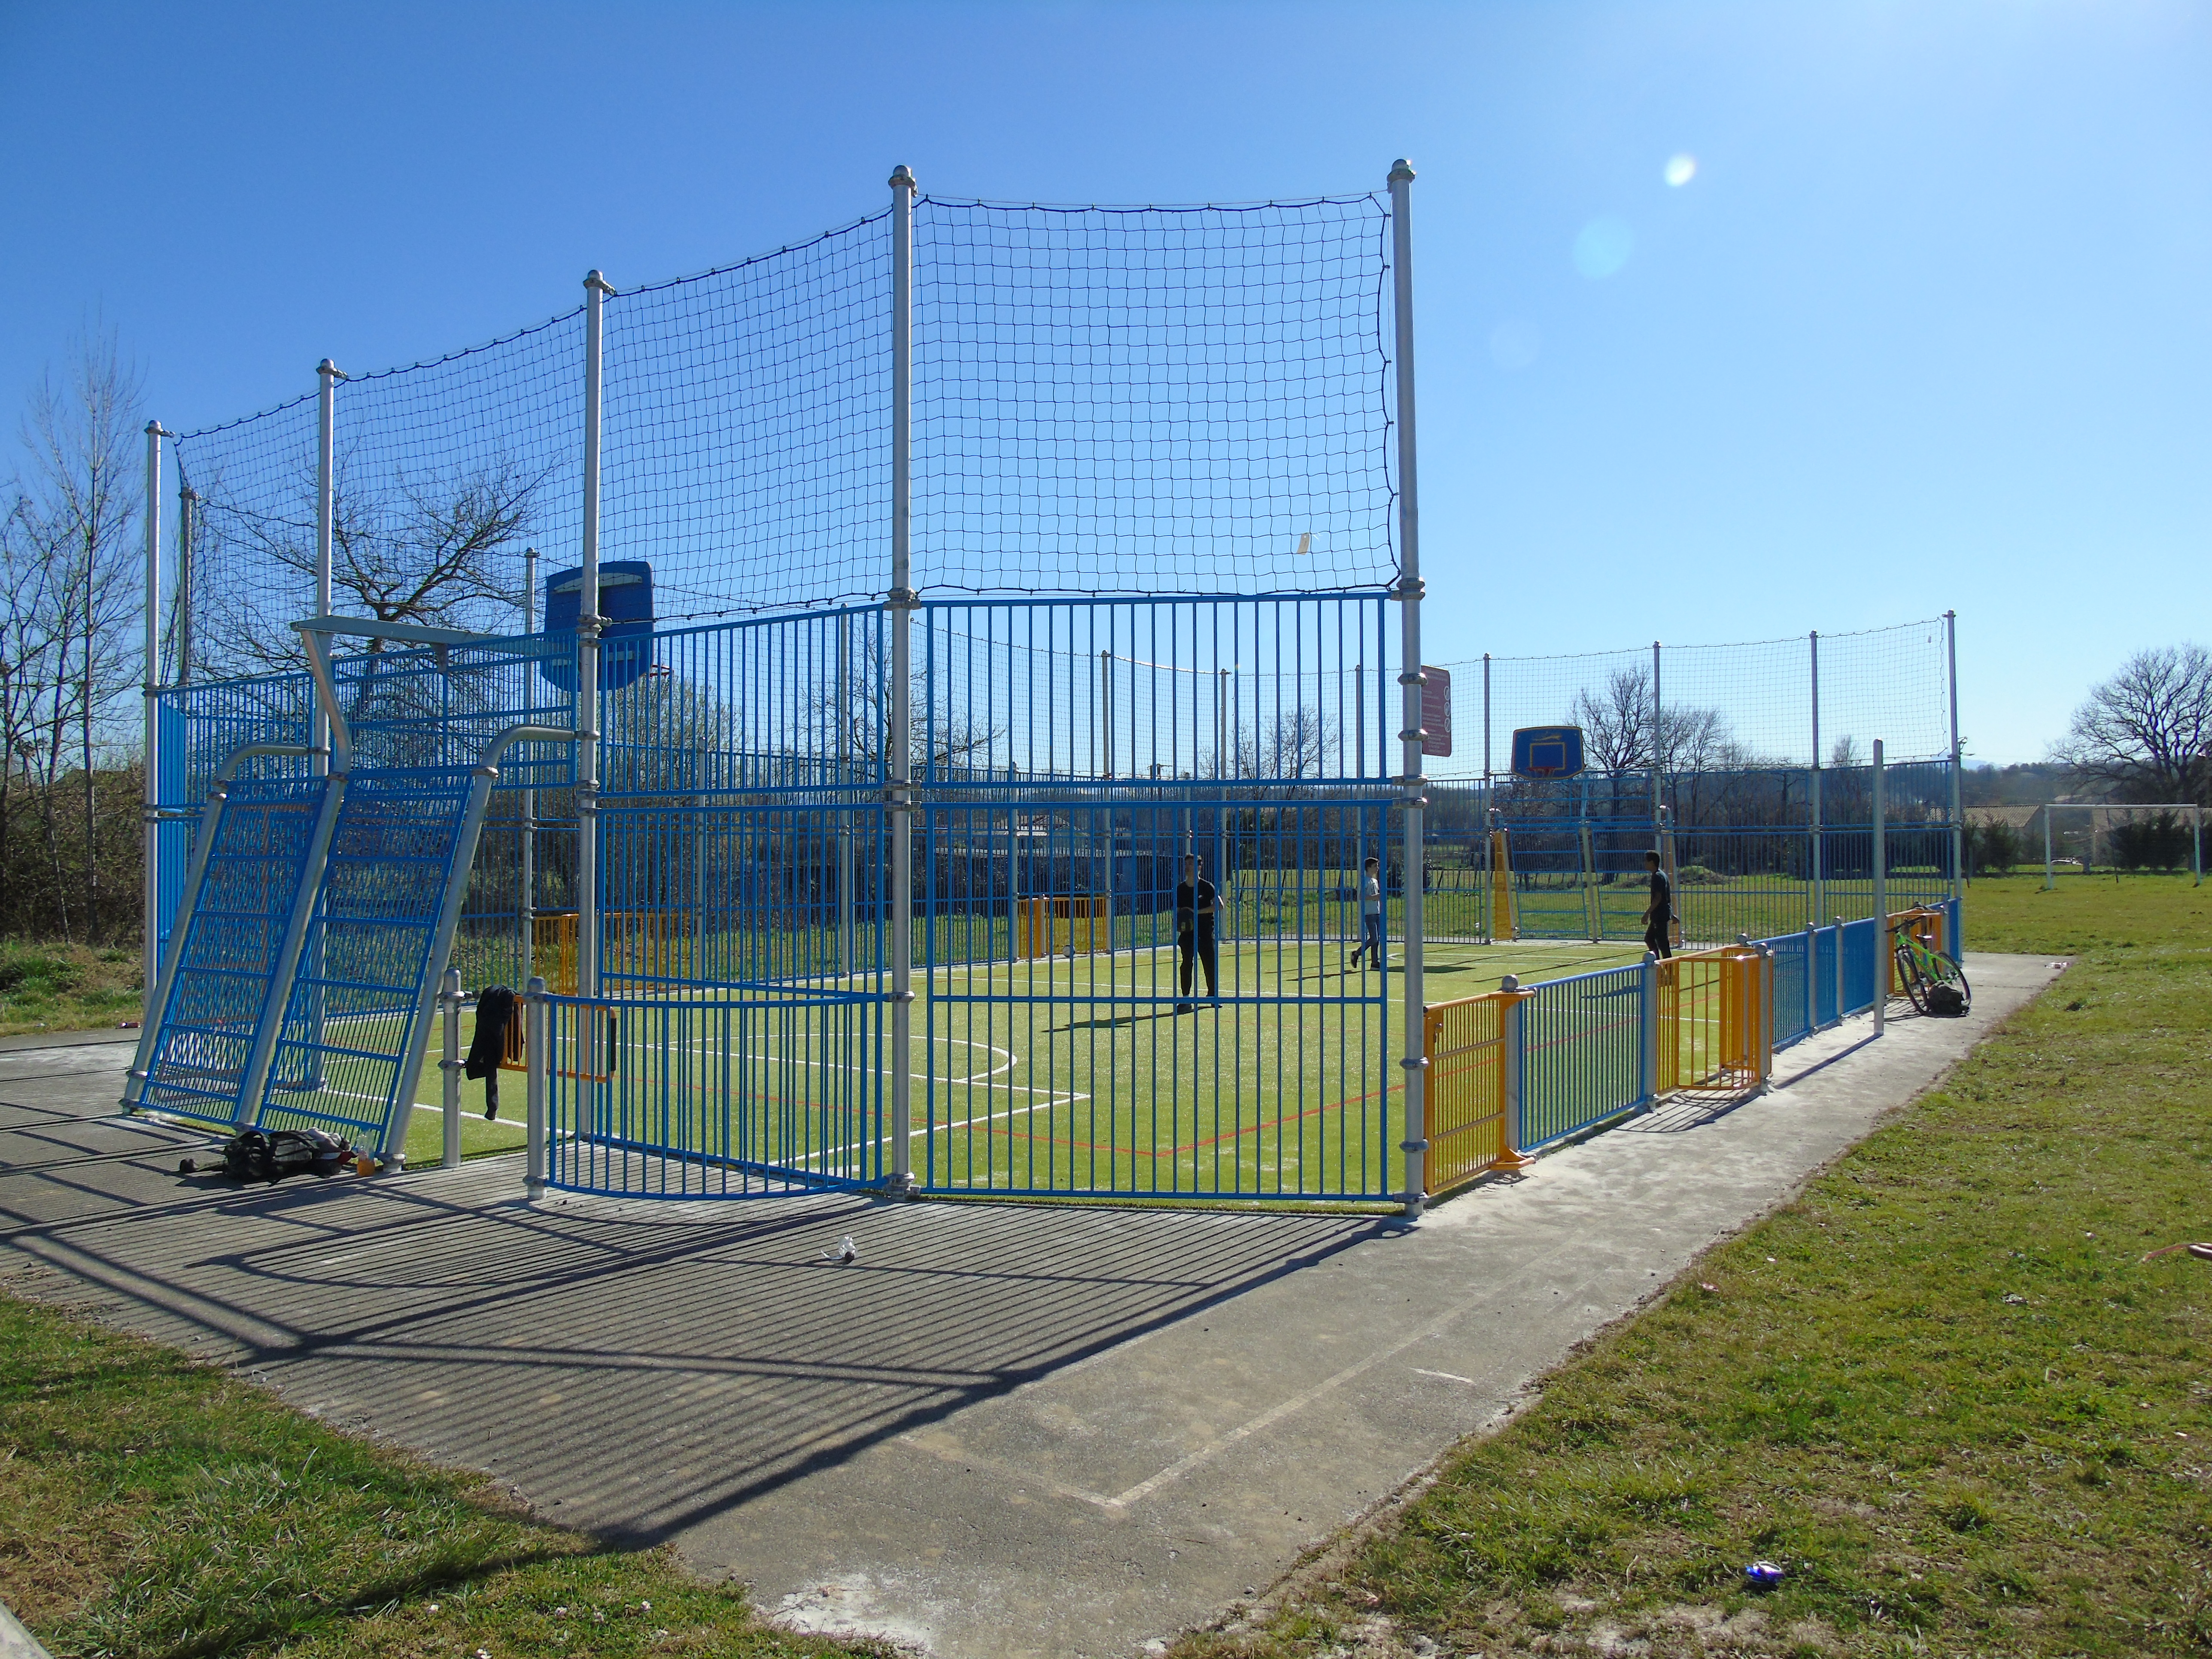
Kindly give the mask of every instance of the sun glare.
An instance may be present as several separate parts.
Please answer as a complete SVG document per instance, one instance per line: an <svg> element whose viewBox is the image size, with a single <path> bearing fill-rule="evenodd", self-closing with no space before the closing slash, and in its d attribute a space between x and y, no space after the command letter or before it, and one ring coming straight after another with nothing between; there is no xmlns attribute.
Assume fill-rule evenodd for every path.
<svg viewBox="0 0 2212 1659"><path fill-rule="evenodd" d="M1669 158L1665 165L1663 176L1668 186L1679 188L1687 184L1696 176L1698 164L1695 157L1688 153L1677 153Z"/></svg>

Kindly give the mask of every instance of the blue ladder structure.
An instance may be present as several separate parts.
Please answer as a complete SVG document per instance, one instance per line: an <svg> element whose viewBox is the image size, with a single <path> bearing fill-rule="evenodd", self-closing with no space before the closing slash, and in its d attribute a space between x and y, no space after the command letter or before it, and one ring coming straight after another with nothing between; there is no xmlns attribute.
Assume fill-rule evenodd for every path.
<svg viewBox="0 0 2212 1659"><path fill-rule="evenodd" d="M336 693L325 635L351 632L441 648L499 642L456 631L321 618L299 623L331 732L331 769L320 775L239 779L240 767L256 756L307 757L322 752L295 745L250 744L227 760L204 813L183 894L187 919L174 929L123 1105L233 1127L316 1127L340 1134L392 1167L399 1164L430 1027L436 981L449 956L499 761L515 742L574 742L573 730L520 722L484 734L472 763L356 767L353 728ZM444 717L406 722L433 732L442 751L457 735Z"/></svg>

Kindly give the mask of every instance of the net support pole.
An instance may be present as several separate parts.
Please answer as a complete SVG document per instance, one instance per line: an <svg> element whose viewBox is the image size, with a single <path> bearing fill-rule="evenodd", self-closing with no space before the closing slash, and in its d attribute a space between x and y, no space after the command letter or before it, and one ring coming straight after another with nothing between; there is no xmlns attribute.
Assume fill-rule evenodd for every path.
<svg viewBox="0 0 2212 1659"><path fill-rule="evenodd" d="M1400 158L1387 175L1392 198L1392 255L1401 560L1396 594L1402 609L1401 660L1404 826L1402 984L1404 1036L1404 1213L1410 1221L1421 1216L1425 1204L1425 1045L1422 871L1425 799L1422 659L1416 424L1410 186L1416 174L1408 161Z"/></svg>
<svg viewBox="0 0 2212 1659"><path fill-rule="evenodd" d="M599 994L601 945L599 874L601 860L599 794L600 781L599 611L599 551L603 409L604 301L613 290L597 269L586 275L585 391L580 573L576 646L577 669L574 696L576 832L576 992L581 998Z"/></svg>
<svg viewBox="0 0 2212 1659"><path fill-rule="evenodd" d="M1886 863L1886 773L1883 740L1876 738L1872 744L1872 886L1875 960L1873 965L1873 1018L1875 1035L1881 1036L1886 1025L1886 1014L1893 965L1891 958L1893 948L1888 930Z"/></svg>
<svg viewBox="0 0 2212 1659"><path fill-rule="evenodd" d="M1816 629L1808 634L1812 763L1809 781L1810 844L1809 850L1810 901L1808 927L1816 926L1825 909L1825 856L1823 820L1823 781L1821 758L1820 705L1819 635Z"/></svg>
<svg viewBox="0 0 2212 1659"><path fill-rule="evenodd" d="M1652 735L1651 781L1652 817L1656 827L1660 819L1662 803L1662 773L1664 751L1663 706L1661 686L1662 645L1655 640L1652 648L1651 690L1653 729Z"/></svg>
<svg viewBox="0 0 2212 1659"><path fill-rule="evenodd" d="M854 707L852 678L852 613L848 610L838 616L837 649L837 696L835 707L838 725L837 749L839 794L837 884L839 929L839 972L848 977L854 974L854 861L851 788L851 711Z"/></svg>
<svg viewBox="0 0 2212 1659"><path fill-rule="evenodd" d="M142 810L143 921L142 1029L151 1025L159 965L159 705L158 702L161 468L161 441L167 434L157 421L149 420L144 428L146 441L144 495L144 647Z"/></svg>
<svg viewBox="0 0 2212 1659"><path fill-rule="evenodd" d="M916 600L911 580L912 218L916 179L906 166L899 165L890 178L892 196L891 581L884 608L891 635L887 805L890 838L890 1146L885 1190L893 1196L912 1196L917 1187L911 1166L913 872L912 863L913 805L910 696L911 620Z"/></svg>
<svg viewBox="0 0 2212 1659"><path fill-rule="evenodd" d="M318 362L318 444L315 582L315 615L325 617L334 614L335 480L335 388L343 375L331 359ZM319 983L308 1013L313 1039L313 1086L319 1088L324 1081L325 1001L319 982L323 980L323 937L317 930L307 970ZM331 769L334 709L319 709L310 738L310 747L319 752L309 761L313 774L325 775ZM325 674L317 688L318 703L327 691L335 702L335 679Z"/></svg>
<svg viewBox="0 0 2212 1659"><path fill-rule="evenodd" d="M1961 755L1959 715L1955 611L1944 612L1947 627L1950 772L1948 807L1951 822L1951 865L1949 896L1954 902L1961 898L1963 871L1963 831L1960 769Z"/></svg>
<svg viewBox="0 0 2212 1659"><path fill-rule="evenodd" d="M534 894L536 817L534 787L526 787L521 791L520 837L519 977L526 981L533 974L535 920ZM534 634L536 623L535 599L538 553L533 545L525 548L524 634Z"/></svg>

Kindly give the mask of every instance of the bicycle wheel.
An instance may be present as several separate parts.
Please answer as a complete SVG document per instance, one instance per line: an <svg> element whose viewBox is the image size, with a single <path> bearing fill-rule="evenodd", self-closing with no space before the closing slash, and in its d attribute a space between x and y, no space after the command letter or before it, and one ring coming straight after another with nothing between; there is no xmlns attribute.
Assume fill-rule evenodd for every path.
<svg viewBox="0 0 2212 1659"><path fill-rule="evenodd" d="M1925 1015L1927 1012L1927 994L1929 982L1921 965L1917 955L1908 944L1900 941L1896 947L1894 956L1897 983L1917 1012Z"/></svg>
<svg viewBox="0 0 2212 1659"><path fill-rule="evenodd" d="M1956 958L1945 952L1935 951L1933 955L1937 972L1936 982L1954 985L1962 998L1966 1010L1971 1010L1972 993L1970 984L1963 967Z"/></svg>

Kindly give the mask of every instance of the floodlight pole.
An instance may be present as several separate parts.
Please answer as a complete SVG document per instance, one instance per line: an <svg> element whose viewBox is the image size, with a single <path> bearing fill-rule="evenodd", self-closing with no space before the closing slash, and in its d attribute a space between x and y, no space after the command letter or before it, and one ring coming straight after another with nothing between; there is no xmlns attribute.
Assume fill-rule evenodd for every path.
<svg viewBox="0 0 2212 1659"><path fill-rule="evenodd" d="M911 1169L912 1013L913 800L910 710L911 618L917 601L911 583L912 222L916 179L903 163L890 177L892 201L891 580L884 605L891 635L887 803L891 847L890 939L891 1017L890 1157L884 1190L893 1196L913 1196L918 1188Z"/></svg>
<svg viewBox="0 0 2212 1659"><path fill-rule="evenodd" d="M161 462L160 444L167 434L156 420L146 423L144 537L145 580L144 674L143 690L143 732L142 801L143 859L143 914L142 1028L152 1023L159 963L159 705L158 697Z"/></svg>
<svg viewBox="0 0 2212 1659"><path fill-rule="evenodd" d="M1403 1050L1405 1133L1401 1146L1405 1158L1404 1212L1410 1220L1420 1217L1425 1205L1425 1040L1422 878L1425 798L1422 659L1414 358L1410 185L1416 175L1408 161L1399 159L1388 174L1392 205L1392 262L1398 443L1401 560L1396 596L1402 604L1403 630L1401 656L1404 830Z"/></svg>
<svg viewBox="0 0 2212 1659"><path fill-rule="evenodd" d="M1946 611L1950 732L1950 803L1952 864L1949 893L1954 902L1959 901L1962 895L1963 862L1963 835L1960 771L1961 756L1959 715L1955 611Z"/></svg>
<svg viewBox="0 0 2212 1659"><path fill-rule="evenodd" d="M1887 928L1886 857L1886 775L1883 740L1875 738L1872 749L1872 886L1875 957L1873 976L1873 1017L1875 1034L1880 1036L1885 1030L1887 1005L1890 986L1892 945Z"/></svg>
<svg viewBox="0 0 2212 1659"><path fill-rule="evenodd" d="M586 275L585 407L581 563L576 644L576 674L574 695L576 832L576 994L595 998L600 992L599 793L600 777L599 617L599 556L603 407L604 301L613 290L597 269Z"/></svg>

